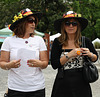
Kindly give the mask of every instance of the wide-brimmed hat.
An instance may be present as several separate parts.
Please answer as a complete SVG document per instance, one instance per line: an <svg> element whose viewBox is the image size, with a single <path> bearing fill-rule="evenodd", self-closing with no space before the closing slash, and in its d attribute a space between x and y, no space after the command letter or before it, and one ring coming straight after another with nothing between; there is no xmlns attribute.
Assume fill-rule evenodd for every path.
<svg viewBox="0 0 100 97"><path fill-rule="evenodd" d="M29 9L28 8L21 10L21 11L16 14L15 13L14 19L13 19L11 24L9 25L9 29L13 31L18 23L20 23L21 20L29 16L36 16L37 18L35 19L38 19L36 23L37 25L38 20L41 18L42 14L41 12L35 11L33 12Z"/></svg>
<svg viewBox="0 0 100 97"><path fill-rule="evenodd" d="M72 11L68 11L67 13L63 14L63 18L59 19L57 19L54 23L54 27L57 32L61 33L61 26L62 22L68 19L69 19L73 18L78 20L81 26L81 31L82 31L86 28L88 24L88 20L82 17L81 14L78 14Z"/></svg>

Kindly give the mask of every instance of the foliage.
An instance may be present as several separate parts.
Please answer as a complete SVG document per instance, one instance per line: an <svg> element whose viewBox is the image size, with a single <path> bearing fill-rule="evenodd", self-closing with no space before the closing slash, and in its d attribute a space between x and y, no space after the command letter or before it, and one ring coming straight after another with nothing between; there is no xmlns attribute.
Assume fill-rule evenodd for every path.
<svg viewBox="0 0 100 97"><path fill-rule="evenodd" d="M55 2L56 1L42 0L43 1L39 0L13 0L15 1L11 0L5 0L3 1L4 0L0 1L0 13L3 13L0 16L0 28L1 28L5 27L5 24L10 24L13 17L16 13L17 12L21 10L21 9L28 8L32 10L33 11L39 11L43 12L43 16L37 28L39 30L42 32L50 32L48 31L53 32L54 30L53 25L53 21L59 17L60 14L60 17L62 13L65 8L64 8L62 0L57 1Z"/></svg>
<svg viewBox="0 0 100 97"><path fill-rule="evenodd" d="M0 20L0 28L4 28L5 26L5 24L10 24L12 19L12 18L17 11L20 10L20 7L16 7L14 6L19 6L19 2L7 2L7 3L3 1L4 2L0 2L0 10L1 8L0 13L1 13L0 18L1 22ZM6 1L7 0L5 0L5 1Z"/></svg>
<svg viewBox="0 0 100 97"><path fill-rule="evenodd" d="M57 19L62 17L63 13L64 13L69 10L72 10L78 13L81 13L83 16L84 17L88 19L89 23L88 27L82 32L82 35L84 35L88 37L92 40L96 38L96 37L100 38L100 9L99 11L100 7L100 0L64 0L67 2L63 3L63 0L0 0L0 10L1 8L0 13L1 13L0 18L1 22L0 20L0 28L4 28L5 26L5 24L10 24L12 19L16 12L20 11L22 9L28 8L32 10L32 11L36 10L34 11L41 11L43 14L43 16L40 21L38 27L37 25L37 30L45 33L52 32L52 34L56 33L54 29L54 21Z"/></svg>
<svg viewBox="0 0 100 97"><path fill-rule="evenodd" d="M94 46L96 49L100 49L100 42L94 42Z"/></svg>
<svg viewBox="0 0 100 97"><path fill-rule="evenodd" d="M71 6L75 12L81 13L83 16L83 17L87 18L89 23L87 29L86 29L81 33L84 35L88 37L92 40L93 40L97 37L99 37L100 39L100 21L99 23L100 19L100 9L99 11L100 7L100 1L98 0L81 0L77 1L79 0L74 0L74 3L71 4Z"/></svg>

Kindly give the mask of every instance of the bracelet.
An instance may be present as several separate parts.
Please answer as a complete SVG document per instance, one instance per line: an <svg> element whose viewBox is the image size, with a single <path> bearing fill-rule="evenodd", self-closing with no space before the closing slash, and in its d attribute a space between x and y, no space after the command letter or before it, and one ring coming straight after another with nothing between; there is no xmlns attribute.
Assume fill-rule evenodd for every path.
<svg viewBox="0 0 100 97"><path fill-rule="evenodd" d="M94 57L94 54L92 52L91 59L95 58Z"/></svg>
<svg viewBox="0 0 100 97"><path fill-rule="evenodd" d="M5 69L8 70L9 70L9 69L5 63Z"/></svg>
<svg viewBox="0 0 100 97"><path fill-rule="evenodd" d="M66 55L66 59L69 59L69 57L66 53L65 57Z"/></svg>

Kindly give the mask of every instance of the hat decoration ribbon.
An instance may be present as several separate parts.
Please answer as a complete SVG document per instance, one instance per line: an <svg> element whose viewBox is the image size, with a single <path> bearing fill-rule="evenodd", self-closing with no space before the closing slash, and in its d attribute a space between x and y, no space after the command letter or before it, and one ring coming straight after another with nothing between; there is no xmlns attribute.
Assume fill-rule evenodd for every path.
<svg viewBox="0 0 100 97"><path fill-rule="evenodd" d="M81 17L81 14L73 13L71 14L65 14L64 13L63 18L72 17Z"/></svg>
<svg viewBox="0 0 100 97"><path fill-rule="evenodd" d="M29 11L25 13L24 14L22 10L21 12L18 13L18 17L17 15L14 16L14 20L13 21L12 19L13 23L22 18L31 14L34 14L30 11Z"/></svg>
<svg viewBox="0 0 100 97"><path fill-rule="evenodd" d="M14 19L11 21L14 23L19 20L29 15L33 14L31 10L27 8L28 9L22 10L19 12L18 12L17 16L15 13ZM11 25L12 24L9 24L8 28L9 26L9 30Z"/></svg>

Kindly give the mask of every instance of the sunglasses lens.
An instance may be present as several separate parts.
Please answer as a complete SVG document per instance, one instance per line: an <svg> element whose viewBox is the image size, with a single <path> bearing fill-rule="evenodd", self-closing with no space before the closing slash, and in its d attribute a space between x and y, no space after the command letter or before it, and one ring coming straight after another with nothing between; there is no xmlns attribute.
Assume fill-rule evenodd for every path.
<svg viewBox="0 0 100 97"><path fill-rule="evenodd" d="M77 26L77 22L72 22L73 27L74 26Z"/></svg>
<svg viewBox="0 0 100 97"><path fill-rule="evenodd" d="M72 24L72 26L77 26L77 22L67 22L69 21L65 22L66 27L67 26L71 26L69 25Z"/></svg>
<svg viewBox="0 0 100 97"><path fill-rule="evenodd" d="M32 22L36 23L36 21L30 18L26 20L29 22L27 23L34 23Z"/></svg>
<svg viewBox="0 0 100 97"><path fill-rule="evenodd" d="M70 22L65 22L66 27L67 26L70 26Z"/></svg>

